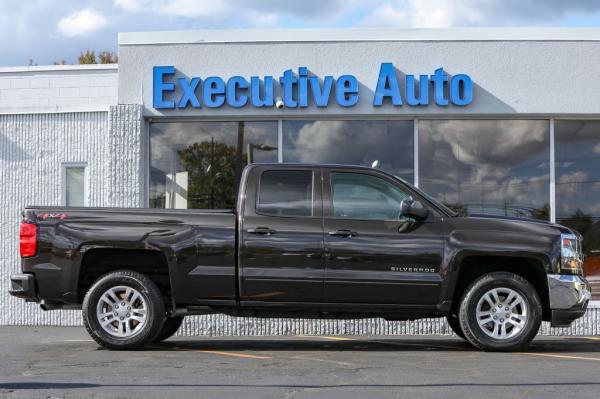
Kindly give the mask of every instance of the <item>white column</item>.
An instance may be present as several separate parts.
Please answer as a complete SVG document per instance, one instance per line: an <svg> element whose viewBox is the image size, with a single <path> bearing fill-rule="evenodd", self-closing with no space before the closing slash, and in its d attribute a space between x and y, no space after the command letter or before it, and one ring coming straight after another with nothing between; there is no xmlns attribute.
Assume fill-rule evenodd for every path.
<svg viewBox="0 0 600 399"><path fill-rule="evenodd" d="M413 128L414 132L414 183L415 187L419 187L419 153L418 130L418 119L415 118L413 122L414 124Z"/></svg>
<svg viewBox="0 0 600 399"><path fill-rule="evenodd" d="M550 220L552 223L556 223L556 216L555 193L555 144L554 123L554 119L552 118L549 123L550 123L550 161L550 196L549 200L550 208Z"/></svg>
<svg viewBox="0 0 600 399"><path fill-rule="evenodd" d="M283 161L283 134L282 121L280 118L278 121L278 163L282 163Z"/></svg>

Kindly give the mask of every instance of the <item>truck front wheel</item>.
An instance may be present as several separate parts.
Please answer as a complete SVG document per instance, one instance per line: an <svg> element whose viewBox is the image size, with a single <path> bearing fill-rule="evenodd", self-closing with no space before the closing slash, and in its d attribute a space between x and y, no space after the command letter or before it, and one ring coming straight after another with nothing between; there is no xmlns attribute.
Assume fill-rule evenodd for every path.
<svg viewBox="0 0 600 399"><path fill-rule="evenodd" d="M157 342L155 343L161 342L169 338L174 335L183 323L184 317L182 316L174 316L176 317L167 318L160 332L153 342Z"/></svg>
<svg viewBox="0 0 600 399"><path fill-rule="evenodd" d="M151 279L137 272L125 270L110 273L103 276L96 281L88 291L84 299L82 309L84 325L92 338L100 345L109 349L134 349L142 347L153 342L161 331L164 323L166 314L163 299L159 289Z"/></svg>
<svg viewBox="0 0 600 399"><path fill-rule="evenodd" d="M505 272L492 272L484 275L475 280L467 289L462 299L459 311L459 321L466 338L475 347L488 351L514 351L521 350L529 344L538 332L542 317L542 309L540 300L536 290L527 280L513 273Z"/></svg>

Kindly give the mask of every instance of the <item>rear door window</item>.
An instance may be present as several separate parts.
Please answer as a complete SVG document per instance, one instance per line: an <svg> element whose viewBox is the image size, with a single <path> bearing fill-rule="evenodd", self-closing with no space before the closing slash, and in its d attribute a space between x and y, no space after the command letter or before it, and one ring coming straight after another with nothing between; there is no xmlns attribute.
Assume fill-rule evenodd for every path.
<svg viewBox="0 0 600 399"><path fill-rule="evenodd" d="M308 170L273 170L263 172L260 177L258 201L257 202L257 213L275 216L308 217L313 216L313 172Z"/></svg>

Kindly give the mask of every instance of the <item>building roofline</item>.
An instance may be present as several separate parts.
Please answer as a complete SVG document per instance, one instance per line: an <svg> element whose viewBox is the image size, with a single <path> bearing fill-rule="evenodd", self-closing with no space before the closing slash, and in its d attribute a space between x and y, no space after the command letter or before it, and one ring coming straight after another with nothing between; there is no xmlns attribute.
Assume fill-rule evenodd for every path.
<svg viewBox="0 0 600 399"><path fill-rule="evenodd" d="M118 64L86 64L82 65L78 64L76 65L52 65L30 66L22 66L0 67L0 73L11 73L42 72L53 72L76 71L103 70L118 70Z"/></svg>
<svg viewBox="0 0 600 399"><path fill-rule="evenodd" d="M422 41L600 41L600 28L560 27L525 27L523 28L441 28L395 29L366 28L334 29L231 29L223 30L219 29L188 31L121 32L118 36L119 46L140 45L189 44L212 43L250 43L289 42L349 42Z"/></svg>

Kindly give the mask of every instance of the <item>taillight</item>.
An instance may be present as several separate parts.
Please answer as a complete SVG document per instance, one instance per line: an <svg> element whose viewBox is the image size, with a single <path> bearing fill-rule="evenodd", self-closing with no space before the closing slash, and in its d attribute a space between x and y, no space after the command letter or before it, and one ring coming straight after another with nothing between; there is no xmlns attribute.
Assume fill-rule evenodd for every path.
<svg viewBox="0 0 600 399"><path fill-rule="evenodd" d="M21 257L30 257L35 255L37 250L37 225L32 223L21 222L20 227L20 253Z"/></svg>

